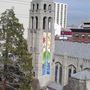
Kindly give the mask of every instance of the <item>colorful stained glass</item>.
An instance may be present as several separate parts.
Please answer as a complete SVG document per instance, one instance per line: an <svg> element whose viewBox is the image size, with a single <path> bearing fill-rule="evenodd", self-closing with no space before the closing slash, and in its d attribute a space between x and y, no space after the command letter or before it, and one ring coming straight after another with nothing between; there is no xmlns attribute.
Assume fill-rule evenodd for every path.
<svg viewBox="0 0 90 90"><path fill-rule="evenodd" d="M50 74L50 67L51 53L51 33L45 33L44 31L43 36L43 45L42 58L42 74L45 75Z"/></svg>

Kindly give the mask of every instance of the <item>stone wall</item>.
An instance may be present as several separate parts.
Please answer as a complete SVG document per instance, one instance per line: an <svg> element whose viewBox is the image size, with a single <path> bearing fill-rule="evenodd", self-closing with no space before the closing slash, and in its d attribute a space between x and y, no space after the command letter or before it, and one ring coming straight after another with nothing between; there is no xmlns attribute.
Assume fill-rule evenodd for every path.
<svg viewBox="0 0 90 90"><path fill-rule="evenodd" d="M75 67L77 73L78 72L84 70L86 68L90 68L90 60L88 59L71 56L67 56L66 54L64 55L54 55L55 60L54 61L54 68L55 68L55 65L57 62L61 64L62 66L62 77L63 75L62 80L62 84L63 86L67 84L68 82L68 71L70 67L71 69L74 70ZM55 69L54 69L53 70L53 74L52 72L53 77L55 77ZM72 70L72 73L74 72ZM54 79L54 80L55 80L56 79Z"/></svg>
<svg viewBox="0 0 90 90"><path fill-rule="evenodd" d="M83 80L79 80L74 78L70 78L68 83L66 86L65 85L63 90L86 90L86 82Z"/></svg>

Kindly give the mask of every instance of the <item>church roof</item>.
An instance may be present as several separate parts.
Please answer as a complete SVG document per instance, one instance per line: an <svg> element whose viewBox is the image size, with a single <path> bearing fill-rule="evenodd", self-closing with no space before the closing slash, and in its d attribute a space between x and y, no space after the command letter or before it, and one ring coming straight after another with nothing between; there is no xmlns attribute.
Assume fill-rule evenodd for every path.
<svg viewBox="0 0 90 90"><path fill-rule="evenodd" d="M54 82L50 82L52 83L49 83L47 87L51 90L63 90L63 87L59 84Z"/></svg>
<svg viewBox="0 0 90 90"><path fill-rule="evenodd" d="M80 80L90 80L90 70L86 70L79 72L75 74L72 74L72 77Z"/></svg>
<svg viewBox="0 0 90 90"><path fill-rule="evenodd" d="M87 59L90 59L90 43L82 43L74 42L66 41L56 40L55 43L55 55L64 55L76 57Z"/></svg>

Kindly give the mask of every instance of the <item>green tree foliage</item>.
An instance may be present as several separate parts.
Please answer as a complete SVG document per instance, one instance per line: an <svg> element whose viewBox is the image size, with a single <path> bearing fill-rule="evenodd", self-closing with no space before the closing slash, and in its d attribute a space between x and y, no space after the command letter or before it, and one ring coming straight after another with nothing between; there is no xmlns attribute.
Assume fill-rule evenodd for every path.
<svg viewBox="0 0 90 90"><path fill-rule="evenodd" d="M25 39L24 40L23 35L24 29L22 24L20 24L18 18L16 18L15 14L13 10L14 9L8 9L3 13L1 14L0 21L0 41L3 41L3 43L1 43L0 51L2 55L1 56L1 65L4 65L3 74L5 79L7 75L7 73L10 71L4 66L17 64L19 65L19 69L24 73L23 82L19 84L23 85L21 87L23 86L23 89L21 90L30 90L30 85L32 73L32 62L31 53L30 55L27 49L27 43Z"/></svg>

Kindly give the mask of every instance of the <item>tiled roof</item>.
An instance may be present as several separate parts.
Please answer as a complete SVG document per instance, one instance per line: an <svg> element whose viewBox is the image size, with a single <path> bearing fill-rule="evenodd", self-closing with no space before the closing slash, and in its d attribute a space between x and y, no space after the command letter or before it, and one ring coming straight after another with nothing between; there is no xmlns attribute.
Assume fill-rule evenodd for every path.
<svg viewBox="0 0 90 90"><path fill-rule="evenodd" d="M63 90L63 87L59 84L54 82L50 82L52 83L49 83L47 87L51 90Z"/></svg>
<svg viewBox="0 0 90 90"><path fill-rule="evenodd" d="M76 57L87 59L90 59L90 43L82 43L74 42L64 41L56 40L55 43L55 54L60 55L64 55Z"/></svg>

